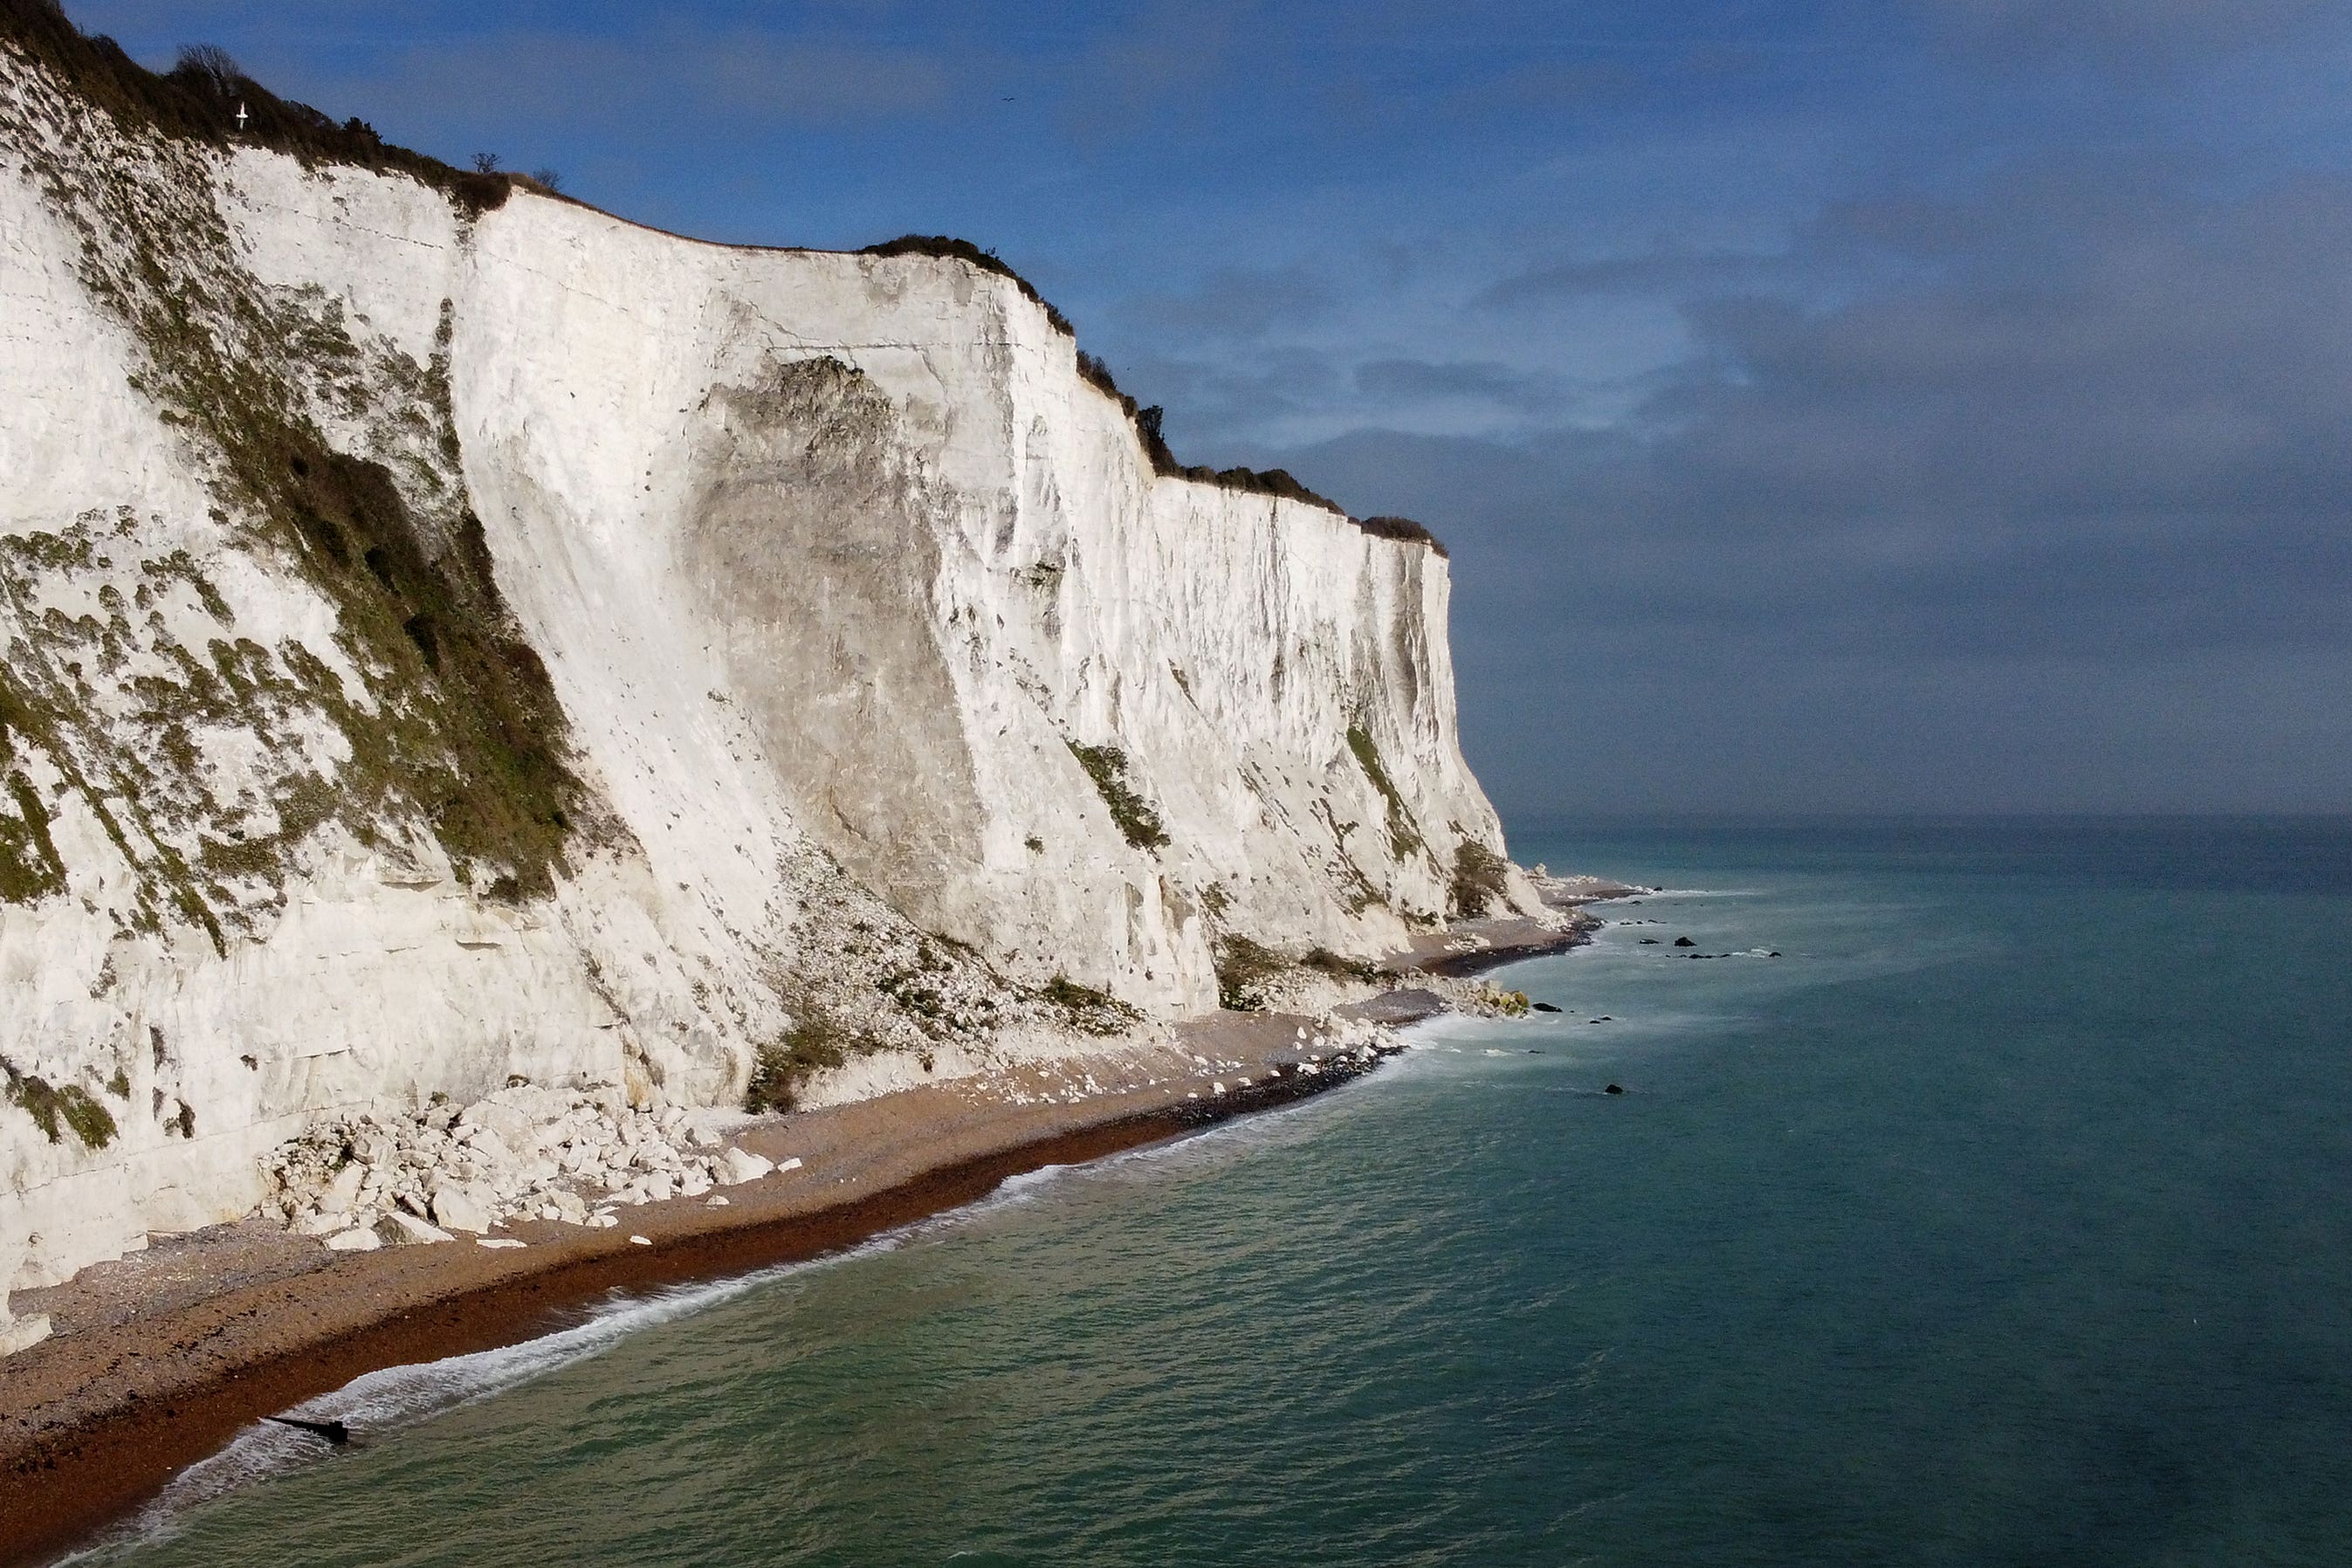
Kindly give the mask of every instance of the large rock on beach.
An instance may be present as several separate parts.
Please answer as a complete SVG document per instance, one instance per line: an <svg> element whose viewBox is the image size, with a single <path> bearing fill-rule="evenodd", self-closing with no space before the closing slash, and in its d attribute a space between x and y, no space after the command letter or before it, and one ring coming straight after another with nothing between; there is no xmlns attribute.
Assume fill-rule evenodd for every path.
<svg viewBox="0 0 2352 1568"><path fill-rule="evenodd" d="M5 1357L25 1350L48 1338L51 1332L50 1320L46 1314L18 1318L7 1316L0 1310L0 1357Z"/></svg>
<svg viewBox="0 0 2352 1568"><path fill-rule="evenodd" d="M384 1245L399 1246L452 1242L456 1238L447 1231L398 1210L386 1212L374 1227L374 1233Z"/></svg>
<svg viewBox="0 0 2352 1568"><path fill-rule="evenodd" d="M770 1173L775 1167L772 1161L740 1148L730 1147L719 1157L719 1180L723 1184L735 1185L756 1180Z"/></svg>
<svg viewBox="0 0 2352 1568"><path fill-rule="evenodd" d="M431 1209L433 1220L446 1231L485 1234L495 1226L490 1201L477 1188L463 1183L446 1183L436 1189L432 1197Z"/></svg>
<svg viewBox="0 0 2352 1568"><path fill-rule="evenodd" d="M8 1286L21 1266L23 1249L0 1245L0 1358L11 1355L39 1342L48 1337L51 1331L47 1315L13 1316L8 1305Z"/></svg>

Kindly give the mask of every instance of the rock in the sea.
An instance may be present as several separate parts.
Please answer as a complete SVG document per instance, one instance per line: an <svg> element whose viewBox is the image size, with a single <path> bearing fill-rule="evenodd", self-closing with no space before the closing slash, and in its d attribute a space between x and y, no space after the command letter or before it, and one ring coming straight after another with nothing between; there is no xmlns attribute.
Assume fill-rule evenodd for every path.
<svg viewBox="0 0 2352 1568"><path fill-rule="evenodd" d="M1640 945L1655 945L1659 944L1659 940L1655 938L1643 938L1640 940Z"/></svg>
<svg viewBox="0 0 2352 1568"><path fill-rule="evenodd" d="M339 1251L365 1251L378 1249L383 1243L374 1229L356 1226L328 1237L323 1244L328 1247Z"/></svg>
<svg viewBox="0 0 2352 1568"><path fill-rule="evenodd" d="M1536 1002L1531 1004L1532 1011L1546 1013L1558 1013L1562 1010L1555 1005L1542 1002Z"/></svg>
<svg viewBox="0 0 2352 1568"><path fill-rule="evenodd" d="M452 1242L456 1238L448 1232L396 1208L388 1212L375 1224L374 1232L384 1244L394 1246Z"/></svg>
<svg viewBox="0 0 2352 1568"><path fill-rule="evenodd" d="M1695 940L1684 935L1675 939L1673 944L1678 948L1690 948L1696 946Z"/></svg>
<svg viewBox="0 0 2352 1568"><path fill-rule="evenodd" d="M1603 1092L1609 1095L1622 1095L1627 1092L1622 1086L1612 1081L1606 1087Z"/></svg>
<svg viewBox="0 0 2352 1568"><path fill-rule="evenodd" d="M730 1147L719 1158L719 1180L723 1185L741 1184L767 1175L775 1168L772 1161L740 1148Z"/></svg>

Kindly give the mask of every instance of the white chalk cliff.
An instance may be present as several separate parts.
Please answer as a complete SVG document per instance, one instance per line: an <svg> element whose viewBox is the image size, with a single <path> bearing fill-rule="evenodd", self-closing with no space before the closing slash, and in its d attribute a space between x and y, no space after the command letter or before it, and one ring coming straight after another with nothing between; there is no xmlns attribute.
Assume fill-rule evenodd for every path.
<svg viewBox="0 0 2352 1568"><path fill-rule="evenodd" d="M685 1106L739 1100L761 1050L827 1008L875 1044L970 1066L1015 1040L1069 1032L1060 997L1104 991L1149 1022L1216 1007L1221 940L1371 955L1450 912L1461 846L1499 856L1500 826L1457 746L1443 554L1307 502L1156 473L1124 408L1077 374L1073 340L1016 280L959 259L719 247L651 231L518 184L509 193L173 130L98 98L30 43L0 36L0 1290L55 1281L93 1260L253 1208L266 1154L326 1115L533 1084L614 1083Z"/></svg>

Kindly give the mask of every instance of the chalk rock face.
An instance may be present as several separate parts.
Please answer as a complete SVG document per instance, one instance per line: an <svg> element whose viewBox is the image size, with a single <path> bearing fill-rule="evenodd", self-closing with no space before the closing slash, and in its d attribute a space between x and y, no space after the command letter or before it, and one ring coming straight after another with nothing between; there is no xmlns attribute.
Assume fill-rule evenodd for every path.
<svg viewBox="0 0 2352 1568"><path fill-rule="evenodd" d="M1456 744L1444 558L1315 505L1155 474L1123 409L1077 374L1073 342L1014 282L954 259L740 249L680 240L520 188L490 207L407 175L172 138L100 110L31 49L0 37L0 1254L23 1259L0 1286L47 1283L165 1233L237 1216L277 1191L264 1157L319 1126L409 1117L463 1184L448 1217L553 1208L586 1163L604 1190L706 1190L719 1172L583 1145L532 1098L603 1085L600 1115L736 1102L762 1049L818 1017L873 1046L977 1058L1007 1032L1065 1029L1073 995L1156 1019L1215 1006L1218 939L1369 953L1451 910L1458 855L1502 853L1499 827ZM311 1225L366 1212L402 1234L442 1201L383 1142L318 1164ZM438 1094L469 1119L428 1126Z"/></svg>

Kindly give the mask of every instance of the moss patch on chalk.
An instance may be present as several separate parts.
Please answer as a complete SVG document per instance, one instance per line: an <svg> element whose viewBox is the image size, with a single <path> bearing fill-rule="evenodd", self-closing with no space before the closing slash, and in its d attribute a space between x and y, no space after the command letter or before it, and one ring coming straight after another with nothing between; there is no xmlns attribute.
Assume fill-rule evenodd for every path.
<svg viewBox="0 0 2352 1568"><path fill-rule="evenodd" d="M0 1076L5 1076L5 1099L26 1111L51 1144L61 1142L63 1131L70 1130L86 1149L104 1149L118 1134L118 1125L104 1105L79 1085L69 1084L58 1089L39 1077L23 1073L12 1064L0 1058Z"/></svg>
<svg viewBox="0 0 2352 1568"><path fill-rule="evenodd" d="M0 901L28 904L66 890L65 868L50 835L50 816L32 784L22 772L10 772L5 780L7 806L0 809Z"/></svg>
<svg viewBox="0 0 2352 1568"><path fill-rule="evenodd" d="M1080 1032L1099 1037L1116 1036L1141 1019L1139 1011L1105 991L1083 985L1058 973L1037 993L1041 1000L1059 1010L1069 1026Z"/></svg>
<svg viewBox="0 0 2352 1568"><path fill-rule="evenodd" d="M93 297L129 327L144 353L133 384L189 442L211 488L222 541L310 584L335 610L335 660L295 641L269 650L241 638L199 650L174 643L152 602L177 577L224 631L236 626L235 607L184 550L147 568L136 605L108 601L109 621L39 609L48 578L87 570L91 540L57 536L53 560L14 550L7 563L20 639L8 647L21 704L45 721L35 740L87 802L149 885L142 908L173 907L222 941L218 917L236 918L238 882L280 883L295 841L331 815L368 844L429 833L465 879L498 897L523 898L550 889L586 804L552 685L499 592L482 525L467 507L448 389L449 307L425 363L346 323L342 305L313 289L270 289L247 272L219 209L207 137L159 121L137 94L86 90L93 59L58 34L37 56L85 92L26 93L24 122L0 138L25 159L52 207L83 238L80 277ZM257 837L227 823L203 765L202 731L242 729L264 740L330 725L344 742L331 768L297 757L268 788L280 829ZM147 523L126 516L107 549L130 547ZM339 447L324 430L359 430ZM125 725L115 693L137 703Z"/></svg>
<svg viewBox="0 0 2352 1568"><path fill-rule="evenodd" d="M1087 746L1074 741L1066 742L1071 752L1094 784L1123 837L1131 846L1150 852L1171 843L1159 815L1127 782L1128 758L1123 749L1111 745Z"/></svg>
<svg viewBox="0 0 2352 1568"><path fill-rule="evenodd" d="M1387 805L1387 827L1393 858L1399 860L1422 851L1425 845L1412 820L1410 810L1382 764L1377 747L1367 729L1360 723L1348 728L1345 740L1367 776Z"/></svg>

